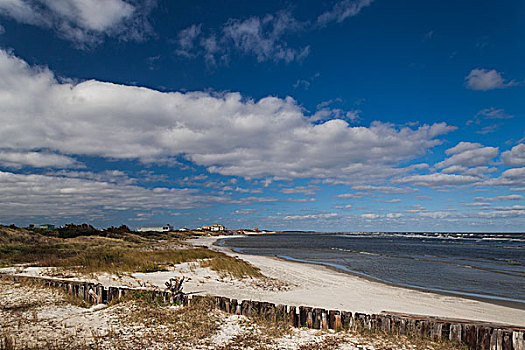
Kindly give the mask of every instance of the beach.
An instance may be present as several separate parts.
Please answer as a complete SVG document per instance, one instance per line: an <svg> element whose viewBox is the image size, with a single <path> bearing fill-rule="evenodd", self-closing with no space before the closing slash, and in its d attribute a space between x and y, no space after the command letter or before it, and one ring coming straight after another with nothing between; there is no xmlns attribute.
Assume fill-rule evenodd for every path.
<svg viewBox="0 0 525 350"><path fill-rule="evenodd" d="M189 242L196 246L202 245L245 260L259 268L264 275L280 281L284 285L280 290L269 288L255 288L249 284L241 283L224 283L212 280L200 284L200 276L196 276L184 286L188 292L201 292L239 299L248 299L266 301L278 304L311 306L365 313L379 313L384 311L491 322L521 326L525 326L525 310L482 301L421 291L389 285L338 271L323 266L293 262L271 257L250 255L233 252L227 248L213 245L218 239L232 237L203 237ZM152 277L139 276L156 285L162 280Z"/></svg>

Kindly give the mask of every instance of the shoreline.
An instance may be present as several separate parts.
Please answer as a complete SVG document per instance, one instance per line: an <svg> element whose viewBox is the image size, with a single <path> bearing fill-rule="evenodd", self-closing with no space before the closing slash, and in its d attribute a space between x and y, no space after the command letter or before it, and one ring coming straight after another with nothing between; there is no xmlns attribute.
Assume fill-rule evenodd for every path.
<svg viewBox="0 0 525 350"><path fill-rule="evenodd" d="M297 305L301 304L318 307L327 307L355 312L380 313L384 311L451 318L469 319L479 321L502 323L525 327L525 308L517 302L494 300L471 296L462 296L452 293L434 291L397 285L358 275L325 265L299 261L292 261L279 257L243 254L226 247L217 244L220 240L243 236L211 236L189 240L189 243L195 246L201 245L245 260L257 267L268 277L276 277L286 282L294 284L294 280L301 280L296 286L289 291L280 292L280 296L273 293L265 293L247 298ZM232 293L234 297L247 294L239 293Z"/></svg>
<svg viewBox="0 0 525 350"><path fill-rule="evenodd" d="M310 262L288 257L274 256L273 258L279 259L287 261L303 264L323 266L328 269L373 282L381 283L385 285L390 286L418 291L426 293L430 293L473 300L507 307L521 310L525 310L525 303L518 301L496 298L491 298L488 296L478 295L480 296L464 293L440 290L400 284L383 280L370 276L362 275L334 266L320 262ZM233 251L234 253L243 254L235 251Z"/></svg>
<svg viewBox="0 0 525 350"><path fill-rule="evenodd" d="M521 310L525 310L525 301L521 301L517 299L511 299L502 297L478 294L465 292L442 290L423 287L387 281L376 277L360 273L353 271L341 266L324 262L312 261L307 261L291 257L274 255L275 256L265 255L257 255L281 260L303 264L322 266L328 269L353 276L359 278L374 282L381 283L385 285L408 289L417 291L467 299L498 305ZM228 252L232 254L250 255L225 246L218 245L219 240L225 240L231 238L236 238L245 237L237 235L238 236L225 236L218 238L214 243L213 241L212 246L223 248L225 253Z"/></svg>

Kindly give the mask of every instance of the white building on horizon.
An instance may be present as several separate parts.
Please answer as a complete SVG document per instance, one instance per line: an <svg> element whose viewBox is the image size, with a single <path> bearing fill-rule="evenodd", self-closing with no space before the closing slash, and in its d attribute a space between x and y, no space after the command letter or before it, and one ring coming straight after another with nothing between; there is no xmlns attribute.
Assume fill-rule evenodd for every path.
<svg viewBox="0 0 525 350"><path fill-rule="evenodd" d="M136 230L139 232L151 232L149 231L158 232L168 232L173 231L173 226L172 226L168 224L166 226L156 227L141 227Z"/></svg>
<svg viewBox="0 0 525 350"><path fill-rule="evenodd" d="M202 228L203 230L208 231L216 232L220 231L224 231L225 229L225 227L221 224L214 224L212 225L203 225Z"/></svg>

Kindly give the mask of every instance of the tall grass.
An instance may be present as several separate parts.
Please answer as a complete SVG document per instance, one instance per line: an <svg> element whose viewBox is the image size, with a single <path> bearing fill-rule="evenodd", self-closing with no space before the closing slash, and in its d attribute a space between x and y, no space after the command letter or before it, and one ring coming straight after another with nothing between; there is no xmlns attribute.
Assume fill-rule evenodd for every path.
<svg viewBox="0 0 525 350"><path fill-rule="evenodd" d="M241 279L247 277L254 277L256 278L263 277L263 275L260 271L260 269L243 260L225 255L206 260L201 262L201 267L208 267L218 273L222 277L230 276L231 277Z"/></svg>
<svg viewBox="0 0 525 350"><path fill-rule="evenodd" d="M157 271L168 265L173 265L188 262L217 257L220 253L203 248L172 250L158 250L146 251L138 249L114 248L110 248L96 247L98 248L88 249L83 251L74 256L63 258L58 256L45 258L39 262L39 266L53 266L73 268L85 273L102 272L116 273L119 272L150 272Z"/></svg>

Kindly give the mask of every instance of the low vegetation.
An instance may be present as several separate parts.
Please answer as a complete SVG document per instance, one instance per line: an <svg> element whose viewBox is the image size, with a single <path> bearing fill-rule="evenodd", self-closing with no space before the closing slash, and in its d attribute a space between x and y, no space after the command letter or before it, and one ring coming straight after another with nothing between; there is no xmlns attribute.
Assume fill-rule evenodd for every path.
<svg viewBox="0 0 525 350"><path fill-rule="evenodd" d="M261 274L260 269L240 259L232 257L223 254L220 256L216 256L211 259L205 260L200 263L201 267L208 267L218 273L220 277L225 277L229 276L235 278L241 279L247 277L263 277L262 272Z"/></svg>
<svg viewBox="0 0 525 350"><path fill-rule="evenodd" d="M176 233L157 233L153 232L139 235L131 231L125 226L103 230L98 230L87 224L81 225L67 225L63 228L56 231L42 232L41 228L32 230L9 227L0 227L0 267L5 267L17 264L25 264L33 266L45 266L60 267L80 273L101 273L152 272L165 270L170 266L186 262L200 262L201 267L208 267L215 271L221 276L230 276L234 278L262 277L259 269L244 261L206 248L190 248L184 245L184 235Z"/></svg>

